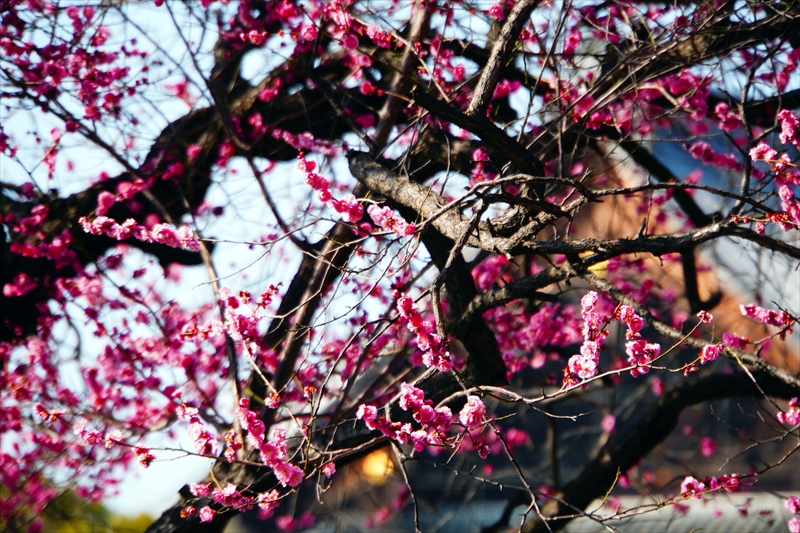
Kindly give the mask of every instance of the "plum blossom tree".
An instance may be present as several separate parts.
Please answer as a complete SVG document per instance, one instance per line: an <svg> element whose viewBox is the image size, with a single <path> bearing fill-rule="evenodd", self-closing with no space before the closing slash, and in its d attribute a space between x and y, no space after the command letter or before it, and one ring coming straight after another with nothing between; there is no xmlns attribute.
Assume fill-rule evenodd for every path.
<svg viewBox="0 0 800 533"><path fill-rule="evenodd" d="M181 490L179 502L154 522L149 531L221 531L232 517L251 509L283 530L311 528L322 515L332 517L360 460L379 449L391 449L396 472L394 505L366 509L373 527L410 508L418 531L424 511L417 465L437 464L443 473L500 493L505 511L487 530L556 531L578 516L607 525L642 512L766 484L784 492L786 511L798 516L798 456L800 432L797 283L799 221L800 4L788 1L612 1L270 0L79 4L54 0L0 0L1 176L0 304L0 523L8 532L40 530L39 514L65 490L97 502L124 483L126 469L148 467L168 448L158 437L186 431L194 445L181 453L209 459L208 477ZM685 418L734 398L737 406L708 419L736 437L717 444L705 426ZM653 504L590 506L615 490L664 495ZM669 462L670 450L690 445L701 451L703 461ZM800 532L800 516L786 526Z"/></svg>

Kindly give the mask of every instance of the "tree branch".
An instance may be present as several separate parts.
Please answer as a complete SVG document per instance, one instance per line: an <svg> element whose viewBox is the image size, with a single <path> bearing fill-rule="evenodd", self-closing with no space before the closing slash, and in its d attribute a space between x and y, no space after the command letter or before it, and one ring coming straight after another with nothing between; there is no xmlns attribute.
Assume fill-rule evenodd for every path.
<svg viewBox="0 0 800 533"><path fill-rule="evenodd" d="M787 399L800 394L800 384L790 384L768 373L759 371L752 373L752 377L744 372L733 375L713 375L696 379L668 390L660 397L655 407L626 431L617 434L599 450L585 468L556 495L560 500L550 500L542 506L542 514L524 525L523 531L527 533L545 533L550 527L554 532L564 527L572 518L556 518L562 515L574 515L574 509L566 505L562 501L581 509L586 509L592 501L603 496L614 483L618 472L624 473L669 436L677 425L680 415L686 408L704 402L738 396L760 396L762 391L774 397Z"/></svg>
<svg viewBox="0 0 800 533"><path fill-rule="evenodd" d="M495 42L487 62L483 69L472 98L466 112L467 116L485 116L487 108L497 83L498 76L512 46L530 17L533 10L536 6L538 0L522 0L515 5L509 15L502 29L499 37Z"/></svg>

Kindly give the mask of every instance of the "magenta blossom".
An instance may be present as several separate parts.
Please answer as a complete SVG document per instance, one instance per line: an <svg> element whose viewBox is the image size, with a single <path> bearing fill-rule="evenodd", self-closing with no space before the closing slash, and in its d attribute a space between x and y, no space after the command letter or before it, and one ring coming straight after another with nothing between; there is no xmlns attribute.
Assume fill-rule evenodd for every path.
<svg viewBox="0 0 800 533"><path fill-rule="evenodd" d="M467 397L467 402L459 413L459 420L467 429L471 429L481 425L485 416L486 409L480 398L476 396L471 395Z"/></svg>

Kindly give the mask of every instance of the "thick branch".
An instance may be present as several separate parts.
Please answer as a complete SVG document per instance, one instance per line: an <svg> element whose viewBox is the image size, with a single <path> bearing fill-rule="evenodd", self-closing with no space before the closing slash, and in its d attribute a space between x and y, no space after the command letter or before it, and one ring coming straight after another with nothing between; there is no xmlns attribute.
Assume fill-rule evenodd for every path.
<svg viewBox="0 0 800 533"><path fill-rule="evenodd" d="M540 161L523 146L514 139L505 134L502 130L486 117L478 115L467 115L449 104L430 96L422 87L418 87L411 93L415 103L424 108L437 117L452 123L476 135L514 164L520 172L540 176L545 175L544 167Z"/></svg>
<svg viewBox="0 0 800 533"><path fill-rule="evenodd" d="M466 114L471 116L475 115L484 116L497 82L498 76L511 48L514 44L522 29L529 19L533 10L536 6L538 0L523 0L515 5L508 17L502 29L499 37L495 42L488 60L482 72Z"/></svg>
<svg viewBox="0 0 800 533"><path fill-rule="evenodd" d="M729 222L711 225L688 232L607 240L591 238L574 241L539 241L527 237L538 232L523 228L526 232L524 239L495 236L490 223L479 223L466 242L468 246L511 255L532 254L536 255L594 253L603 253L611 256L630 253L649 253L656 256L687 250L720 237L735 236L756 242L766 248L800 260L800 249L782 241L765 236ZM471 231L470 221L453 208L440 213L447 202L428 188L413 182L385 168L364 153L350 152L348 158L352 175L370 189L385 196L398 204L408 207L416 211L423 220L437 214L439 215L430 224L446 237L457 242L465 232ZM535 223L539 230L545 225Z"/></svg>
<svg viewBox="0 0 800 533"><path fill-rule="evenodd" d="M505 366L493 331L488 327L479 314L472 314L468 324L453 330L455 337L461 342L468 353L465 375L471 384L486 385L506 383ZM459 250L454 250L455 242L445 237L433 229L428 229L421 237L438 270L443 273L449 261L444 280L451 314L456 317L462 317L476 293L473 277L468 266ZM451 260L450 254L454 254Z"/></svg>
<svg viewBox="0 0 800 533"><path fill-rule="evenodd" d="M563 270L555 268L550 268L533 275L512 281L506 285L477 296L470 301L460 318L453 327L454 331L458 331L464 328L469 328L474 320L487 310L521 298L527 298L543 300L552 300L552 295L544 293L538 291L567 278L568 274Z"/></svg>

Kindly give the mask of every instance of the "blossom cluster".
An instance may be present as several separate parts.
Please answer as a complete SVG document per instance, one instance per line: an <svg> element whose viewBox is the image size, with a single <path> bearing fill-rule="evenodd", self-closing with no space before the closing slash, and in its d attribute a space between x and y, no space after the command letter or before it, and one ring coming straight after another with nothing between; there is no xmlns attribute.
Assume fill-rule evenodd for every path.
<svg viewBox="0 0 800 533"><path fill-rule="evenodd" d="M376 225L388 231L392 231L399 236L411 236L416 230L416 226L412 223L408 223L399 216L389 207L380 207L373 204L367 210L371 218Z"/></svg>
<svg viewBox="0 0 800 533"><path fill-rule="evenodd" d="M417 346L423 353L422 357L424 364L444 372L450 371L452 367L451 355L447 348L447 341L434 332L436 328L430 322L423 319L414 302L410 297L398 294L397 307L401 318L406 321L407 328L415 334Z"/></svg>
<svg viewBox="0 0 800 533"><path fill-rule="evenodd" d="M246 511L258 506L262 518L268 518L280 503L281 497L279 491L275 489L262 493L254 495L243 494L238 485L227 482L223 488L214 487L210 484L197 483L190 485L189 489L192 495L198 498L209 498L224 508L229 508L241 511ZM210 506L204 506L198 511L192 505L182 511L184 516L197 512L201 522L211 522L216 513Z"/></svg>
<svg viewBox="0 0 800 533"><path fill-rule="evenodd" d="M105 235L118 240L124 240L128 238L134 238L143 242L163 244L167 246L193 251L200 251L200 243L189 227L183 226L176 230L167 224L157 224L150 228L137 224L134 219L128 219L121 224L106 216L99 216L92 220L84 216L78 220L85 232L96 235Z"/></svg>
<svg viewBox="0 0 800 533"><path fill-rule="evenodd" d="M599 298L596 292L591 291L581 298L581 313L584 323L582 332L584 341L580 349L580 354L572 356L568 362L568 373L583 380L591 378L598 374L599 355L608 332L604 331L604 319L597 309Z"/></svg>
<svg viewBox="0 0 800 533"><path fill-rule="evenodd" d="M347 9L349 3L339 0L334 0L324 5L323 12L325 19L331 23L326 26L327 31L341 42L345 50L351 51L357 49L359 45L359 37L369 38L375 45L381 48L390 49L395 41L389 33L377 26L363 23L355 19Z"/></svg>
<svg viewBox="0 0 800 533"><path fill-rule="evenodd" d="M681 495L685 498L693 497L697 499L701 499L704 493L724 490L729 493L738 491L742 486L742 481L740 475L736 473L728 475L723 475L718 478L713 476L700 481L691 476L687 476L681 484Z"/></svg>
<svg viewBox="0 0 800 533"><path fill-rule="evenodd" d="M78 7L73 5L63 11L70 23L59 25L60 31L50 40L35 44L30 32L35 26L19 13L33 12L35 17L52 16L53 6L43 2L25 2L22 8L22 2L11 1L5 4L3 22L0 26L0 43L6 67L14 66L7 72L31 87L32 94L40 98L55 98L66 92L75 97L83 111L83 118L93 121L100 120L104 114L118 119L122 108L121 102L125 96L133 96L144 81L140 79L130 79L131 67L113 64L123 56L146 58L147 53L122 46L120 51L109 51L105 45L111 34L109 28L101 23L103 19L93 6ZM68 131L74 131L68 123Z"/></svg>
<svg viewBox="0 0 800 533"><path fill-rule="evenodd" d="M781 423L790 426L797 426L800 422L800 405L798 405L798 397L793 397L789 402L789 408L784 412L778 412L776 416Z"/></svg>
<svg viewBox="0 0 800 533"><path fill-rule="evenodd" d="M544 302L533 308L520 303L494 307L482 315L494 333L506 368L507 379L527 368L540 369L549 361L556 361L562 358L556 348L565 348L580 342L583 337L581 331L583 325L579 314L573 306L559 303ZM513 270L518 266L500 253L486 259L471 269L477 290L484 292L513 278ZM537 273L540 268L536 263L531 263L531 274Z"/></svg>
<svg viewBox="0 0 800 533"><path fill-rule="evenodd" d="M781 200L782 213L769 213L766 218L769 222L773 222L785 231L792 229L800 229L800 202L791 188L800 185L800 170L792 161L787 153L780 153L762 141L750 150L749 155L753 161L763 161L768 163L778 186L778 195ZM784 109L778 113L778 119L781 124L781 131L779 138L782 144L792 144L796 147L800 147L800 122L794 114ZM761 234L764 230L764 221L759 221L756 226L756 230Z"/></svg>
<svg viewBox="0 0 800 533"><path fill-rule="evenodd" d="M790 332L793 322L793 318L788 312L784 311L779 312L761 307L754 304L749 304L745 305L740 305L740 310L742 315L764 324L770 325L779 328L789 328Z"/></svg>
<svg viewBox="0 0 800 533"><path fill-rule="evenodd" d="M633 378L648 372L651 361L659 356L661 348L659 344L646 342L641 336L639 332L644 327L644 322L642 318L636 314L634 308L624 305L618 309L617 318L621 320L626 324L627 328L626 336L629 340L626 344L626 352L628 356L628 363L636 366L630 371Z"/></svg>
<svg viewBox="0 0 800 533"><path fill-rule="evenodd" d="M9 215L2 221L19 238L10 243L11 252L29 258L41 258L55 263L46 276L19 273L3 284L4 298L20 297L42 287L56 305L40 305L33 336L21 332L10 342L0 342L0 359L6 361L2 377L5 391L12 391L15 405L0 414L8 441L25 443L24 448L10 447L0 454L3 483L14 495L0 502L0 520L25 514L41 515L48 502L58 494L48 473L57 469L61 480L70 480L78 497L96 502L114 488L124 468L136 460L147 468L155 458L150 448L142 444L141 438L155 427L165 427L176 414L176 404L162 401L174 390L174 382L189 377L188 391L193 397L200 388L203 399L193 405L208 407L216 398L214 378L224 365L211 339L204 346L187 344L178 334L187 316L202 317L208 309L201 305L184 313L176 303L160 301L155 294L148 297L150 303L158 302L157 311L144 312L145 293L138 283L144 280L145 269L134 270L126 287L113 287L93 266L85 267L71 248L72 238L67 229L51 237L44 228L50 208L43 204L32 206L29 216ZM76 370L80 380L63 380L61 340L51 334L63 318L82 325L86 335L94 335L100 344L96 357L81 359ZM200 453L215 455L214 437L204 430L196 412L191 408L183 413ZM109 270L126 268L118 254L100 260ZM141 334L157 323L156 335ZM194 373L208 377L200 384ZM91 471L86 464L86 457L92 457ZM124 442L137 442L132 447Z"/></svg>
<svg viewBox="0 0 800 533"><path fill-rule="evenodd" d="M136 178L131 181L123 180L116 183L115 189L115 193L105 190L99 192L97 198L97 206L95 210L95 216L105 216L115 203L133 199L135 195L151 188L156 182L156 176L151 175L145 178ZM184 173L185 169L183 164L179 162L168 164L165 171L159 175L162 180L179 179ZM105 175L101 175L101 181L105 180Z"/></svg>
<svg viewBox="0 0 800 533"><path fill-rule="evenodd" d="M295 487L302 483L304 476L303 470L288 462L287 447L285 442L286 438L285 431L279 428L275 430L269 439L265 438L265 426L256 413L249 409L249 400L242 398L237 412L237 418L242 429L247 432L246 439L252 447L259 450L261 459L266 466L273 468L276 478L284 487L288 486Z"/></svg>
<svg viewBox="0 0 800 533"><path fill-rule="evenodd" d="M313 171L316 169L316 162L305 159L300 153L298 166L306 175L306 183L314 190L315 190L320 201L333 208L336 212L341 214L343 219L347 222L353 223L357 223L362 219L364 210L362 205L358 201L353 194L349 194L340 199L334 199L330 191L330 182L325 178Z"/></svg>
<svg viewBox="0 0 800 533"><path fill-rule="evenodd" d="M706 142L701 141L691 144L688 148L689 153L695 158L707 164L723 169L738 172L742 170L742 165L732 154L720 154L714 151L710 144Z"/></svg>
<svg viewBox="0 0 800 533"><path fill-rule="evenodd" d="M792 515L800 515L800 499L796 496L789 496L784 503L785 507ZM791 533L800 533L800 517L794 516L788 520L787 525L788 531Z"/></svg>
<svg viewBox="0 0 800 533"><path fill-rule="evenodd" d="M605 324L608 319L603 317L598 310L599 298L596 292L590 291L581 300L581 312L584 323L583 330L584 341L580 349L580 354L571 356L564 372L564 386L570 386L578 383L578 379L585 380L596 376L598 372L599 355L608 333L605 329ZM660 354L660 345L656 343L650 343L643 339L639 332L644 326L644 321L631 306L623 305L616 310L614 317L624 323L627 327L626 336L628 340L626 344L626 352L629 364L633 366L630 374L635 377L648 372L650 363Z"/></svg>
<svg viewBox="0 0 800 533"><path fill-rule="evenodd" d="M707 345L702 348L700 356L700 363L705 364L712 361L717 359L722 352L724 345L723 343L718 343L713 345Z"/></svg>
<svg viewBox="0 0 800 533"><path fill-rule="evenodd" d="M3 223L9 226L12 232L25 237L10 243L10 251L24 257L35 258L45 258L54 262L57 270L66 267L76 267L77 254L70 246L72 242L72 236L68 230L64 230L51 238L43 229L43 225L51 210L47 204L37 204L31 208L28 216L19 217L12 213L3 217ZM4 286L4 291L10 291L12 296L24 294L31 290L28 274L13 280L7 290Z"/></svg>
<svg viewBox="0 0 800 533"><path fill-rule="evenodd" d="M13 279L12 282L3 284L3 296L8 297L6 298L23 296L33 290L38 286L38 283L23 272L19 272Z"/></svg>
<svg viewBox="0 0 800 533"><path fill-rule="evenodd" d="M217 452L217 441L214 435L204 427L202 420L200 419L199 412L196 408L181 404L177 410L178 418L188 423L190 437L194 443L198 454L210 457L216 456Z"/></svg>
<svg viewBox="0 0 800 533"><path fill-rule="evenodd" d="M381 431L385 435L398 442L412 444L415 450L420 451L427 445L441 446L445 444L447 431L452 427L452 413L449 407L445 406L434 408L431 400L426 399L422 390L407 383L403 383L400 390L399 405L404 411L411 411L413 418L419 425L419 429L415 429L411 422L402 423L395 421L390 421L387 417L378 415L378 409L374 406L364 404L360 405L356 415L358 419L364 420L368 428Z"/></svg>

